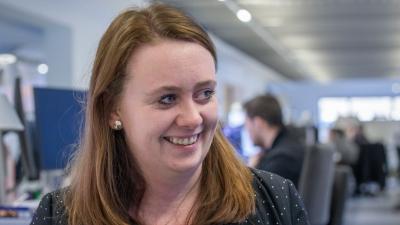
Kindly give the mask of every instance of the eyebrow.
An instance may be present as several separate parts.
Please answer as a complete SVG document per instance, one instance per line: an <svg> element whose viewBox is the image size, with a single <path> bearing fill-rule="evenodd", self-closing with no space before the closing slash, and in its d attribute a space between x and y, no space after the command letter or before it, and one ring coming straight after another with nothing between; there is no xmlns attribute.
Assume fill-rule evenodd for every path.
<svg viewBox="0 0 400 225"><path fill-rule="evenodd" d="M163 92L174 91L179 91L181 88L177 86L172 85L170 86L162 86L151 91L147 93L146 94L146 95L151 96L156 95ZM207 81L202 81L196 84L194 88L196 89L207 86L211 86L214 88L217 84L218 83L214 80L205 80Z"/></svg>
<svg viewBox="0 0 400 225"><path fill-rule="evenodd" d="M196 84L195 87L196 89L200 87L209 86L215 87L217 84L218 83L214 80L205 80L207 81L203 81Z"/></svg>

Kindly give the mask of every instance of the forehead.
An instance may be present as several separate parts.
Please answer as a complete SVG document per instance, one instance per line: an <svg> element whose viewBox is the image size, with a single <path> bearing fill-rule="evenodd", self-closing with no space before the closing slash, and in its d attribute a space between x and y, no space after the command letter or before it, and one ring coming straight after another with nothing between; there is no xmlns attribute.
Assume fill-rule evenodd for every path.
<svg viewBox="0 0 400 225"><path fill-rule="evenodd" d="M127 71L129 80L134 80L136 85L146 85L147 88L166 85L176 85L206 80L215 80L215 67L214 60L210 52L202 46L196 43L184 41L170 40L161 40L154 43L145 45L138 48L133 54L128 62Z"/></svg>

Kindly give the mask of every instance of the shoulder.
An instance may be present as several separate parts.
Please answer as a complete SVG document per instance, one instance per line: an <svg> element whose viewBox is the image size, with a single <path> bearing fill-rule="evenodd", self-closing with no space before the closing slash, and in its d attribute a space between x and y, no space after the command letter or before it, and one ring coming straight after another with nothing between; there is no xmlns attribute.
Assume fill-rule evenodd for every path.
<svg viewBox="0 0 400 225"><path fill-rule="evenodd" d="M295 160L294 161L302 160L304 156L305 152L305 146L304 148L299 144L281 142L275 146L260 159L260 162L267 164L278 164L276 163L283 164L281 163Z"/></svg>
<svg viewBox="0 0 400 225"><path fill-rule="evenodd" d="M64 195L67 189L62 189L49 193L43 196L35 213L31 221L31 225L50 225L54 224L65 225L67 224L65 219L66 217L65 212L64 199Z"/></svg>
<svg viewBox="0 0 400 225"><path fill-rule="evenodd" d="M296 138L292 138L288 137L287 138L283 138L283 140L276 145L270 153L275 156L278 157L286 157L299 159L297 158L303 158L305 153L306 148L305 144Z"/></svg>
<svg viewBox="0 0 400 225"><path fill-rule="evenodd" d="M279 146L288 148L289 146L292 149L304 150L306 147L304 143L296 136L292 135L286 135L288 136L284 136L282 142L281 141L281 145L277 145Z"/></svg>
<svg viewBox="0 0 400 225"><path fill-rule="evenodd" d="M256 204L256 210L255 214L259 219L261 221L272 221L274 224L280 220L279 224L308 224L308 218L301 198L292 182L278 175L264 171L255 169L251 169L254 178L253 181L253 187L255 192Z"/></svg>
<svg viewBox="0 0 400 225"><path fill-rule="evenodd" d="M257 193L258 192L265 194L263 195L267 194L271 195L272 194L277 194L285 196L285 195L289 193L290 190L295 188L292 182L278 175L262 170L255 169L251 169L254 178L253 181L253 187Z"/></svg>

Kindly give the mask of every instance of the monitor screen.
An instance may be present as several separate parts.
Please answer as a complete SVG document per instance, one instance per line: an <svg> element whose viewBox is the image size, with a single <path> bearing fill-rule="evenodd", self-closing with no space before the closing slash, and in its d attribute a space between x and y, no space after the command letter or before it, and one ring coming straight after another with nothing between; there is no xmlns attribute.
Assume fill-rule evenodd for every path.
<svg viewBox="0 0 400 225"><path fill-rule="evenodd" d="M63 169L66 165L71 155L77 146L83 125L84 112L82 103L85 97L85 91L80 91L63 89L41 88L34 88L35 116L38 148L40 155L41 169L44 170Z"/></svg>

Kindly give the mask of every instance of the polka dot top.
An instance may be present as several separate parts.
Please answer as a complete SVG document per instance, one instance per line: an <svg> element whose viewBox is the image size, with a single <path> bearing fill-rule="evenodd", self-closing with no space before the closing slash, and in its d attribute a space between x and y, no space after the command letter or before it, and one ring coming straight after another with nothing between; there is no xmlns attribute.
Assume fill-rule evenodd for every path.
<svg viewBox="0 0 400 225"><path fill-rule="evenodd" d="M248 217L243 223L233 223L230 225L309 225L308 217L301 198L292 182L275 174L260 170L252 169L253 177L254 175L253 183L253 187L255 191L256 205L256 212Z"/></svg>
<svg viewBox="0 0 400 225"><path fill-rule="evenodd" d="M277 175L260 170L252 169L252 173L254 177L253 186L255 191L256 205L256 209L255 213L242 222L238 223L232 223L226 225L309 225L307 214L304 208L301 198L297 192L292 182ZM65 211L60 190L48 194L43 197L31 222L31 225L67 225L67 218L64 213Z"/></svg>

